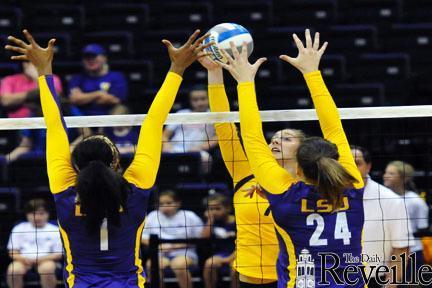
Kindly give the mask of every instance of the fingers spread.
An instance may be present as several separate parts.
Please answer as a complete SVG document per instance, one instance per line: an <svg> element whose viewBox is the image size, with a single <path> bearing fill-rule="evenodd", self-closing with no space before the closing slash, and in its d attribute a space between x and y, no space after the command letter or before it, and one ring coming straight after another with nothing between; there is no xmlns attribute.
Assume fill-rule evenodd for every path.
<svg viewBox="0 0 432 288"><path fill-rule="evenodd" d="M242 45L241 54L239 55L241 55L243 59L247 59L248 55L248 46L246 42L243 42Z"/></svg>
<svg viewBox="0 0 432 288"><path fill-rule="evenodd" d="M303 45L303 44L296 34L293 34L293 38L298 49L300 51L304 50L306 48Z"/></svg>
<svg viewBox="0 0 432 288"><path fill-rule="evenodd" d="M320 42L319 44L320 40L320 37L319 32L316 32L314 38L313 46L314 50L318 50L320 45L319 46Z"/></svg>
<svg viewBox="0 0 432 288"><path fill-rule="evenodd" d="M233 63L234 61L234 60L228 52L227 52L223 49L221 49L221 53L227 58L229 63Z"/></svg>
<svg viewBox="0 0 432 288"><path fill-rule="evenodd" d="M204 45L199 46L197 49L197 51L201 51L215 44L213 41L211 42L210 42Z"/></svg>
<svg viewBox="0 0 432 288"><path fill-rule="evenodd" d="M8 36L8 40L14 43L20 47L22 48L26 48L28 45L23 41L19 39L12 36Z"/></svg>
<svg viewBox="0 0 432 288"><path fill-rule="evenodd" d="M162 42L168 49L174 49L174 47L170 41L165 39L163 39Z"/></svg>
<svg viewBox="0 0 432 288"><path fill-rule="evenodd" d="M27 56L25 55L20 55L18 56L12 56L11 59L14 60L23 60L27 61L29 60Z"/></svg>
<svg viewBox="0 0 432 288"><path fill-rule="evenodd" d="M210 36L210 33L206 33L206 34L202 36L195 41L194 46L197 46L201 44L204 40Z"/></svg>
<svg viewBox="0 0 432 288"><path fill-rule="evenodd" d="M23 54L27 53L25 52L27 51L23 48L15 46L10 45L6 45L5 48L7 50L13 51L16 52Z"/></svg>
<svg viewBox="0 0 432 288"><path fill-rule="evenodd" d="M328 45L328 42L325 42L322 47L318 50L318 53L321 55L323 55Z"/></svg>
<svg viewBox="0 0 432 288"><path fill-rule="evenodd" d="M282 60L287 62L291 64L295 61L295 58L290 57L286 55L281 55L278 57Z"/></svg>
<svg viewBox="0 0 432 288"><path fill-rule="evenodd" d="M267 62L267 58L263 57L264 58L259 58L253 65L257 70L266 60Z"/></svg>
<svg viewBox="0 0 432 288"><path fill-rule="evenodd" d="M56 39L50 39L48 43L48 48L53 48L56 41Z"/></svg>
<svg viewBox="0 0 432 288"><path fill-rule="evenodd" d="M198 28L189 38L185 44L186 45L192 45L192 44L195 40L199 34L200 32L200 31Z"/></svg>
<svg viewBox="0 0 432 288"><path fill-rule="evenodd" d="M28 42L33 45L37 45L37 43L35 41L33 37L29 32L29 31L25 29L24 31L23 29L23 33Z"/></svg>
<svg viewBox="0 0 432 288"><path fill-rule="evenodd" d="M310 30L308 29L305 30L306 47L307 48L312 48L312 41L310 33Z"/></svg>
<svg viewBox="0 0 432 288"><path fill-rule="evenodd" d="M230 41L230 46L232 53L234 57L234 59L236 59L240 58L240 55L238 50L233 41Z"/></svg>

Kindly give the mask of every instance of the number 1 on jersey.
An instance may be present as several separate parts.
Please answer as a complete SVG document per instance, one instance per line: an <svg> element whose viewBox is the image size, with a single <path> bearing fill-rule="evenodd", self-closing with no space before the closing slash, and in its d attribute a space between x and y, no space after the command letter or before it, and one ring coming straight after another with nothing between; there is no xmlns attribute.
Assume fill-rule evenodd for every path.
<svg viewBox="0 0 432 288"><path fill-rule="evenodd" d="M108 231L107 222L107 218L104 218L100 229L100 250L103 251L108 251Z"/></svg>

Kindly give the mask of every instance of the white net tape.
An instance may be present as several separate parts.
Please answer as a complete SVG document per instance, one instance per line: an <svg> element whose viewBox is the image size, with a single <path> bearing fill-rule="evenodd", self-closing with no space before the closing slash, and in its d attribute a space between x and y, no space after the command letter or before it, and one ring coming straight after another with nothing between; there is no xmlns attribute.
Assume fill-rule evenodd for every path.
<svg viewBox="0 0 432 288"><path fill-rule="evenodd" d="M432 117L432 105L423 105L421 106L404 106L382 107L352 108L339 108L341 118L345 120L354 119L379 119L402 118L425 117ZM87 127L106 127L129 126L140 126L146 114L134 114L132 115L120 115L65 117L66 124L68 128ZM170 114L165 124L191 124L206 123L208 124L226 122L239 122L239 112L214 112L212 113L186 113ZM317 120L315 109L297 109L295 110L281 110L261 111L262 122L287 121L304 121ZM0 130L31 129L37 129L46 128L43 118L37 117L33 118L20 118L0 119Z"/></svg>

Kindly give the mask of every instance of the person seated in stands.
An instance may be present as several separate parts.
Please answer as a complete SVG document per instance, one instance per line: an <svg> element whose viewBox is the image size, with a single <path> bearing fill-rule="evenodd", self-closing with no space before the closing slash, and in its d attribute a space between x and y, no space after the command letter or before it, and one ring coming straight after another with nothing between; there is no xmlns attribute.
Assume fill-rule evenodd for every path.
<svg viewBox="0 0 432 288"><path fill-rule="evenodd" d="M200 152L204 171L209 172L209 167L211 163L211 159L209 151L217 145L217 141L213 125L212 124L199 124L169 125L164 129L163 136L163 152L172 153ZM182 109L176 112L178 113L205 112L209 112L209 103L207 90L207 86L197 85L192 88L189 94L190 109Z"/></svg>
<svg viewBox="0 0 432 288"><path fill-rule="evenodd" d="M35 269L40 277L41 286L44 288L51 288L56 287L57 283L55 272L57 264L62 258L62 246L59 229L56 225L48 223L49 217L49 212L47 203L42 199L32 199L25 206L24 211L26 215L27 221L19 224L14 227L11 233L7 247L12 261L8 267L7 272L7 282L9 287L19 288L24 287L23 278L26 273L31 269Z"/></svg>
<svg viewBox="0 0 432 288"><path fill-rule="evenodd" d="M10 152L5 155L6 163L11 163L15 161L23 155L31 153L34 155L38 155L42 156L45 155L46 135L46 129L25 129L20 131L20 141L19 145ZM42 117L42 112L40 107L34 107L33 112L32 110L32 115L36 117Z"/></svg>
<svg viewBox="0 0 432 288"><path fill-rule="evenodd" d="M40 107L38 81L38 75L35 66L26 60L22 64L23 72L3 78L0 84L0 102L9 118L21 118L33 116L33 109ZM54 81L55 89L59 95L62 91L62 87L61 82L58 76L54 76Z"/></svg>
<svg viewBox="0 0 432 288"><path fill-rule="evenodd" d="M112 140L118 149L121 154L131 154L135 153L135 145L138 140L139 131L139 127L135 126L123 126L119 127L105 127L102 131L106 136ZM123 105L117 105L110 111L110 115L122 115L129 114L129 110L127 106Z"/></svg>
<svg viewBox="0 0 432 288"><path fill-rule="evenodd" d="M204 202L204 204L207 208L205 215L207 219L207 223L203 230L202 235L203 238L211 238L213 237L223 239L232 238L232 241L221 243L216 243L211 251L213 255L205 261L203 275L205 288L214 288L218 287L217 283L219 278L219 271L224 266L229 266L235 258L235 247L234 238L236 234L236 225L234 216L231 214L232 208L229 200L226 196L216 193L209 196ZM235 277L232 276L233 282L235 281Z"/></svg>
<svg viewBox="0 0 432 288"><path fill-rule="evenodd" d="M409 227L411 236L419 230L429 228L429 208L425 201L416 193L416 186L413 180L415 171L413 166L411 164L401 161L392 161L387 164L383 178L384 185L392 190L403 198L410 223ZM411 262L408 263L408 279L411 275L411 270L416 269L417 272L424 263L423 254L423 247L420 239L416 238L409 240L410 253L416 253L416 267L411 269Z"/></svg>
<svg viewBox="0 0 432 288"><path fill-rule="evenodd" d="M109 111L116 105L125 101L127 96L127 82L123 74L119 72L110 71L105 49L101 46L97 44L89 44L83 48L83 60L84 72L76 75L70 80L68 89L68 95L70 102L78 107L82 114L86 116L91 115L102 115L109 114Z"/></svg>
<svg viewBox="0 0 432 288"><path fill-rule="evenodd" d="M186 210L181 210L181 202L173 190L167 190L159 193L159 206L158 210L152 211L147 217L146 222L142 236L142 243L149 246L149 239L151 234L155 234L161 239L167 240L178 239L200 238L202 233L203 226L203 222L194 212ZM191 274L189 270L190 266L198 264L198 257L194 246L186 243L162 243L159 247L159 259L160 275L162 275L165 268L170 267L174 273L181 288L192 288ZM147 263L147 272L151 271L150 260Z"/></svg>

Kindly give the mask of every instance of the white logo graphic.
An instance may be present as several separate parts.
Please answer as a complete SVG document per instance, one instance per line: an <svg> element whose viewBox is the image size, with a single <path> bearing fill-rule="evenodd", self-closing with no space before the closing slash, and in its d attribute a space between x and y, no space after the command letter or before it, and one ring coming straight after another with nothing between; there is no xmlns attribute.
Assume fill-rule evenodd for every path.
<svg viewBox="0 0 432 288"><path fill-rule="evenodd" d="M297 260L296 283L296 287L301 288L315 288L315 266L314 261L311 255L307 249L303 249Z"/></svg>

